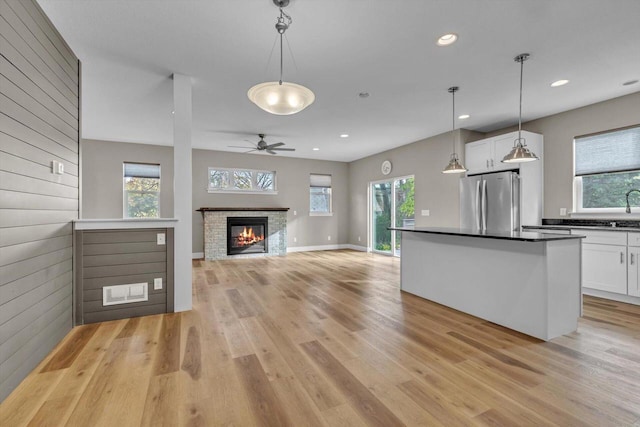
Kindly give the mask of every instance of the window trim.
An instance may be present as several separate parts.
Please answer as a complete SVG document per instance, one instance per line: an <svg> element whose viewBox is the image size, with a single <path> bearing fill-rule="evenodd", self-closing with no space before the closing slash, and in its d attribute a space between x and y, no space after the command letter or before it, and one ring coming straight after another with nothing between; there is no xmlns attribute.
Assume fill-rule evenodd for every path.
<svg viewBox="0 0 640 427"><path fill-rule="evenodd" d="M122 167L123 167L122 171L123 205L122 204L123 219L138 219L141 217L134 217L128 216L127 203L129 193L148 194L154 193L157 194L158 205L157 209L158 215L155 217L143 217L146 218L162 218L161 207L162 171L161 163L138 162L132 161L123 161ZM128 190L126 188L126 180L127 176L125 176L126 164L154 165L158 167L158 175L159 187L158 191L150 191Z"/></svg>
<svg viewBox="0 0 640 427"><path fill-rule="evenodd" d="M207 172L207 192L214 194L237 194L278 195L277 176L277 171L273 170L262 170L246 168L242 168L212 167L208 167ZM212 170L221 171L229 171L229 186L227 189L213 188L212 189L210 179ZM248 172L252 172L252 188L250 189L244 190L233 187L234 180L233 176L233 172L239 172L237 171ZM273 182L274 190L256 190L254 187L256 173L271 173L273 176Z"/></svg>
<svg viewBox="0 0 640 427"><path fill-rule="evenodd" d="M582 207L583 202L582 183L582 175L576 175L576 140L583 138L607 134L640 127L640 123L631 125L577 136L573 137L573 156L572 161L573 189L573 209L572 214L576 214L576 216L586 215L621 214L627 215L624 207L594 208L586 208ZM631 215L640 213L640 207L631 206ZM604 172L603 173L631 172L638 170L636 169L626 171Z"/></svg>
<svg viewBox="0 0 640 427"><path fill-rule="evenodd" d="M308 190L309 188L309 197L311 196L311 188L328 188L330 191L329 196L330 194L329 201L329 211L325 212L315 212L311 211L311 203L310 197L309 199L309 216L333 216L333 175L324 173L309 173L309 180L311 183L311 176L316 175L329 176L331 180L331 186L326 187L322 186L313 186L309 183Z"/></svg>

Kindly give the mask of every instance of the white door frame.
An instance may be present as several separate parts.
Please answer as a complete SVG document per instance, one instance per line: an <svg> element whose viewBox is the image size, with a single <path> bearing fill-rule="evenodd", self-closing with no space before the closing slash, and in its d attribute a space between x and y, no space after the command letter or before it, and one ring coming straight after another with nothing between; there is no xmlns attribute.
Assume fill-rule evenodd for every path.
<svg viewBox="0 0 640 427"><path fill-rule="evenodd" d="M372 209L373 199L373 193L372 189L373 185L387 182L391 182L391 212L390 219L392 226L395 224L395 212L396 208L395 195L395 182L398 180L413 178L415 183L415 175L405 175L401 176L391 177L380 180L370 181L368 185L368 206L367 213L368 217L367 220L368 230L367 237L368 243L367 252L372 252L383 255L391 256L395 256L395 248L396 232L392 230L391 237L391 251L388 252L376 250L373 246L373 213Z"/></svg>

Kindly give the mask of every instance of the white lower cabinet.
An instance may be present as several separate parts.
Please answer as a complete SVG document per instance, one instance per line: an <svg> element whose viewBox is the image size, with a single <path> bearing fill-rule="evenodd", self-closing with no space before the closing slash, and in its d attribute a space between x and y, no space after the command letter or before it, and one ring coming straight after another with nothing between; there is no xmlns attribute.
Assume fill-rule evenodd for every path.
<svg viewBox="0 0 640 427"><path fill-rule="evenodd" d="M620 246L583 243L582 250L582 286L590 288L610 292L622 294L627 294L627 246Z"/></svg>
<svg viewBox="0 0 640 427"><path fill-rule="evenodd" d="M628 295L640 297L640 266L639 262L640 252L640 247L634 247L630 246L628 249Z"/></svg>

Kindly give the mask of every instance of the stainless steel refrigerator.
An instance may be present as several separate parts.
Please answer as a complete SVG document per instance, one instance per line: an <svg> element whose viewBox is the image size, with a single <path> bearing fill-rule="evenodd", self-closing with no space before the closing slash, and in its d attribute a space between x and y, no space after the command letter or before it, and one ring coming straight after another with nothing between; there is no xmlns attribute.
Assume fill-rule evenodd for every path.
<svg viewBox="0 0 640 427"><path fill-rule="evenodd" d="M461 228L477 231L506 232L519 230L520 226L519 201L520 186L518 173L510 171L460 178L460 224Z"/></svg>

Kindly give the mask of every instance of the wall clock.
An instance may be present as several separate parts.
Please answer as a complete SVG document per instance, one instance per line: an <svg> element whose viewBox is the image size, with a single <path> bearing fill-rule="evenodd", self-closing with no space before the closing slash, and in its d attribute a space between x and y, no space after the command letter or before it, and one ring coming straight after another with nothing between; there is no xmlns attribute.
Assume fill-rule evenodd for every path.
<svg viewBox="0 0 640 427"><path fill-rule="evenodd" d="M389 160L385 160L382 164L381 167L381 172L385 175L389 175L392 170L392 165L390 161Z"/></svg>

